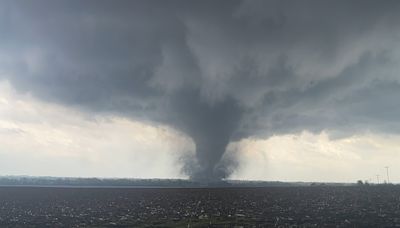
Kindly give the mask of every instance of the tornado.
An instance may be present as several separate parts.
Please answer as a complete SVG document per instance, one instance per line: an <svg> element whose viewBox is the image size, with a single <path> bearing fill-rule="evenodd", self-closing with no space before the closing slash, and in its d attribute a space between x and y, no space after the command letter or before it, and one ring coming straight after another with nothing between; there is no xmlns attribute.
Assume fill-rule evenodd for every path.
<svg viewBox="0 0 400 228"><path fill-rule="evenodd" d="M225 166L229 166L229 163L222 167L217 167L222 158L231 139L240 121L244 111L233 99L229 99L213 104L206 101L196 92L184 92L173 98L171 102L174 113L176 113L174 121L170 123L188 135L193 141L195 145L195 167L189 167L184 171L194 180L204 182L214 182L218 181L230 175Z"/></svg>

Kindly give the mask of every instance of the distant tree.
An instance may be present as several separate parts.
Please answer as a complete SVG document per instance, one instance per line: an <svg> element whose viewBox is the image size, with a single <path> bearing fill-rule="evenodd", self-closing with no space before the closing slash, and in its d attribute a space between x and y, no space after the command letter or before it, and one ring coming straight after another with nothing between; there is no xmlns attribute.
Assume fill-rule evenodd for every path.
<svg viewBox="0 0 400 228"><path fill-rule="evenodd" d="M358 180L357 183L357 185L364 185L363 181L362 180Z"/></svg>

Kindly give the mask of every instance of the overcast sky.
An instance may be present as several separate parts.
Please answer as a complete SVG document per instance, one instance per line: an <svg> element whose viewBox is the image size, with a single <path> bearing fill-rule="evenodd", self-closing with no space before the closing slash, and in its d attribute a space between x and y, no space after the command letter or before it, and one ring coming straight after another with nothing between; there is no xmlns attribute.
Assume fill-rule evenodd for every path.
<svg viewBox="0 0 400 228"><path fill-rule="evenodd" d="M217 179L223 178L294 181L337 181L354 182L359 179L375 181L386 178L385 166L390 166L391 181L400 182L400 169L395 168L400 161L400 7L399 1L260 1L157 1L149 0L127 1L37 1L31 2L2 0L0 4L0 175L98 176L113 177L147 177Z"/></svg>

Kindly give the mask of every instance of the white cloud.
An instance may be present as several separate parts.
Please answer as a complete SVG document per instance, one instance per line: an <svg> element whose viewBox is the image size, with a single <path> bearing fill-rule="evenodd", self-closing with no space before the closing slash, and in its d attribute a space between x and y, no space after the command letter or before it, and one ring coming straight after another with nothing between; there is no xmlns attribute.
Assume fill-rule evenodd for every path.
<svg viewBox="0 0 400 228"><path fill-rule="evenodd" d="M299 134L291 134L275 136L265 140L245 139L237 144L240 166L230 178L237 179L270 180L293 181L323 181L354 182L359 179L376 182L376 175L380 175L381 180L386 179L386 172L383 166L390 165L390 179L394 182L400 182L400 171L397 167L400 161L400 135L380 134L368 132L339 139L330 139L328 133L324 132L316 134L305 131Z"/></svg>
<svg viewBox="0 0 400 228"><path fill-rule="evenodd" d="M16 175L23 174L36 175L69 176L136 177L148 178L152 177L169 178L186 177L180 173L181 164L179 157L193 151L193 144L188 138L166 126L152 126L115 116L95 116L58 105L46 103L35 99L28 94L19 94L8 83L3 81L0 85L0 175Z"/></svg>

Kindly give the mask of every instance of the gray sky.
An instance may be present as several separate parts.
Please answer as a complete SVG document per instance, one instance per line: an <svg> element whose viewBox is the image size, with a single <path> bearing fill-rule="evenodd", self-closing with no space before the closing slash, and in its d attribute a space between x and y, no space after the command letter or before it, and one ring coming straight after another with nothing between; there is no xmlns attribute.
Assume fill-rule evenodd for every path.
<svg viewBox="0 0 400 228"><path fill-rule="evenodd" d="M204 179L235 178L243 179L345 181L371 178L384 171L383 166L390 165L394 180L400 180L400 171L395 169L400 151L399 134L400 98L399 70L400 62L400 3L396 1L205 1L198 2L176 1L70 1L42 1L28 2L2 0L0 7L0 174L14 174L78 176L181 177Z"/></svg>

